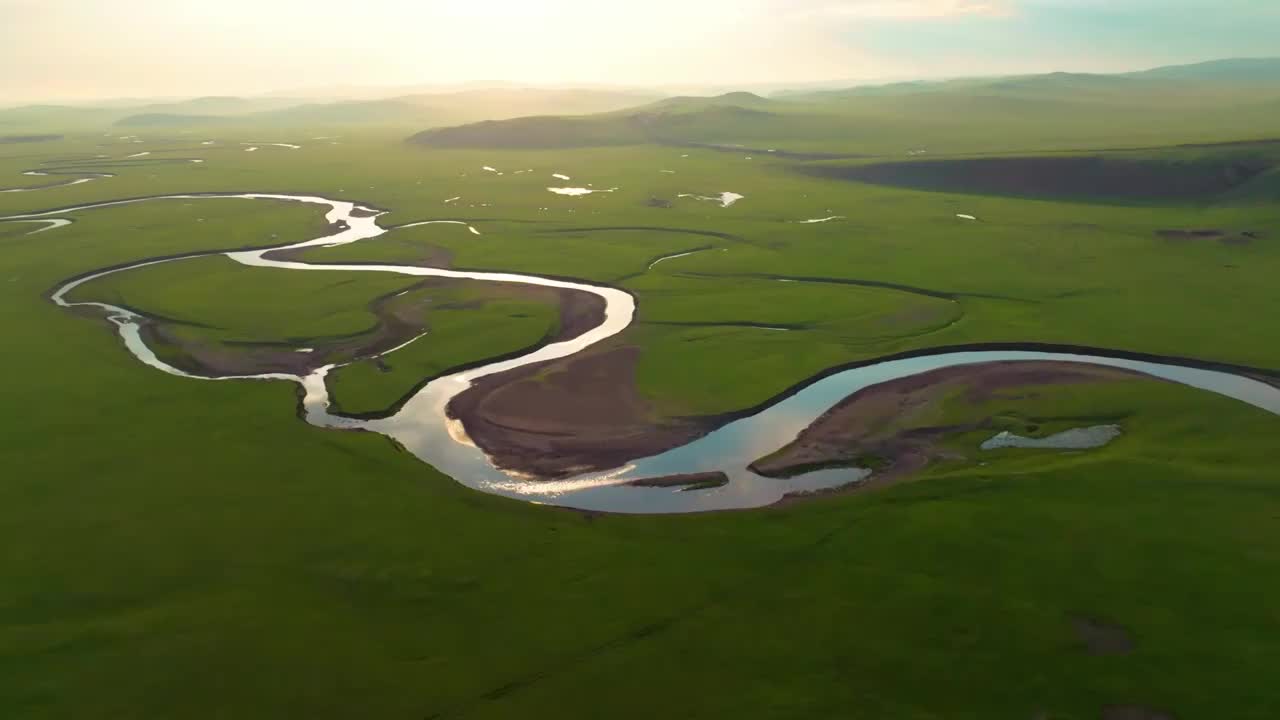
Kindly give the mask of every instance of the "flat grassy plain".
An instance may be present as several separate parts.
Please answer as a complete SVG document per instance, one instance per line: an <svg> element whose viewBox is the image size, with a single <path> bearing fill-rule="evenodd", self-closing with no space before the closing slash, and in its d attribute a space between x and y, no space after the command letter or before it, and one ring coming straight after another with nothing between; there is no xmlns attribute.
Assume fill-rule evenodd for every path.
<svg viewBox="0 0 1280 720"><path fill-rule="evenodd" d="M1149 706L1185 718L1276 718L1280 705L1270 677L1280 662L1280 615L1271 599L1280 577L1280 504L1273 415L1205 393L1154 383L1121 395L1046 398L1045 413L1124 412L1125 438L1090 453L999 452L979 463L936 466L911 483L752 511L687 517L607 517L523 504L467 491L378 436L321 431L295 420L296 389L280 382L192 382L138 364L106 323L54 307L46 295L69 276L144 258L199 250L281 244L323 232L319 208L266 201L202 200L147 203L74 213L74 225L30 236L0 222L0 310L8 333L0 492L0 716L19 718L395 718L620 717L1095 719L1109 706ZM30 193L0 194L0 214L163 193L210 191L304 192L368 202L390 211L383 226L433 219L469 219L484 235L430 225L308 255L310 262L445 259L454 266L555 274L619 284L639 298L639 322L616 341L642 348L637 385L662 412L721 412L753 405L831 365L902 350L976 341L1068 342L1280 368L1276 277L1280 215L1263 176L1219 199L1133 204L940 193L815 178L767 156L654 146L535 151L406 149L403 132L351 131L333 142L274 127L270 133L145 137L142 144L94 135L5 149L0 178L52 156L174 151L206 162L130 164L112 178ZM367 302L412 280L339 273L276 273L201 259L120 274L91 292L139 303L145 311L221 327L227 336L280 341L365 327ZM355 365L336 391L364 408L392 402L414 373L479 359L548 332L554 307L490 298L479 313L448 313L447 348L425 344L406 372L373 379L376 370ZM1128 655L1094 655L1076 632L1081 617L1122 627L1134 643ZM1258 234L1251 243L1166 239L1159 230L1211 228ZM544 188L587 185L618 191L569 199ZM730 207L677 195L745 194ZM239 141L301 143L246 153ZM702 250L648 267L662 255Z"/></svg>

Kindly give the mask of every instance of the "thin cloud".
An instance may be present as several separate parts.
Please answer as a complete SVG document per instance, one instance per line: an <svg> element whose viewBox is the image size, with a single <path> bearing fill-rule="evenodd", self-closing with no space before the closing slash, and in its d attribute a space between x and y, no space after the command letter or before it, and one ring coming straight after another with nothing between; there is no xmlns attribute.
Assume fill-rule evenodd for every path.
<svg viewBox="0 0 1280 720"><path fill-rule="evenodd" d="M134 0L112 3L97 0L0 0L0 105L38 99L107 96L240 94L318 85L411 85L503 80L521 83L666 85L712 87L1030 72L1052 69L1108 71L1227 56L1274 55L1280 50L1280 3L1275 0L694 0L649 0L643 4L587 0L362 0L355 16L348 0Z"/></svg>
<svg viewBox="0 0 1280 720"><path fill-rule="evenodd" d="M834 0L817 3L812 7L798 9L800 15L812 18L881 20L924 20L954 18L968 16L1007 17L1013 14L1015 8L1011 0Z"/></svg>

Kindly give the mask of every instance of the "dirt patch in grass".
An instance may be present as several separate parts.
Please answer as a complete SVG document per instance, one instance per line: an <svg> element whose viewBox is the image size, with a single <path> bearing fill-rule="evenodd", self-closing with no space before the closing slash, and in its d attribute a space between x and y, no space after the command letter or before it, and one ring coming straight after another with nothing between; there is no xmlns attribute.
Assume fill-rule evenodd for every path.
<svg viewBox="0 0 1280 720"><path fill-rule="evenodd" d="M1071 620L1077 638L1084 644L1090 654L1102 656L1109 655L1128 655L1134 650L1134 643L1128 631L1123 627L1090 617L1076 617Z"/></svg>
<svg viewBox="0 0 1280 720"><path fill-rule="evenodd" d="M1175 716L1169 713L1135 705L1115 705L1104 708L1102 712L1102 720L1176 720Z"/></svg>
<svg viewBox="0 0 1280 720"><path fill-rule="evenodd" d="M992 399L1021 399L1033 396L1036 386L1117 381L1145 377L1128 371L1076 363L1009 361L946 368L866 388L846 398L801 432L797 439L777 452L750 465L752 470L762 475L783 478L835 467L866 467L875 471L868 483L879 484L913 474L937 459L954 459L954 453L943 446L943 440L958 434L995 427L994 417L977 416L963 424L939 425L929 422L942 402L957 396L974 405Z"/></svg>
<svg viewBox="0 0 1280 720"><path fill-rule="evenodd" d="M64 136L56 134L41 134L39 135L0 135L0 144L9 144L32 143L46 142L60 140Z"/></svg>
<svg viewBox="0 0 1280 720"><path fill-rule="evenodd" d="M481 379L449 404L449 415L462 421L470 438L501 467L549 478L565 477L582 472L617 467L635 458L647 456L691 441L705 434L713 425L700 419L656 420L654 412L635 387L635 370L641 351L637 347L625 346L570 357L564 360L528 366Z"/></svg>
<svg viewBox="0 0 1280 720"><path fill-rule="evenodd" d="M928 305L917 305L883 316L877 322L879 326L890 330L905 327L917 327L930 328L930 332L935 331L941 327L958 322L963 316L963 311L956 303L950 306L935 304Z"/></svg>
<svg viewBox="0 0 1280 720"><path fill-rule="evenodd" d="M1076 198L1121 201L1183 201L1212 198L1243 185L1272 167L1274 163L1264 157L1238 156L1189 160L1088 156L1000 157L876 163L861 165L803 166L799 171L822 177L913 189L943 192L1066 199Z"/></svg>
<svg viewBox="0 0 1280 720"><path fill-rule="evenodd" d="M1247 245L1263 237L1259 231L1247 231L1235 232L1216 229L1162 229L1155 232L1159 238L1172 242L1184 242L1214 240L1227 245Z"/></svg>

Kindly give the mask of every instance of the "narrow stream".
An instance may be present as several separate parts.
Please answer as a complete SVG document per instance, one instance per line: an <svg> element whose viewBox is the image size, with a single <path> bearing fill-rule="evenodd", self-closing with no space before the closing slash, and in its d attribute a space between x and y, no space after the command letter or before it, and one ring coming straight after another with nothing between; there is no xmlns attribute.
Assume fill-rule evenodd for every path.
<svg viewBox="0 0 1280 720"><path fill-rule="evenodd" d="M751 416L740 419L696 441L615 470L558 481L542 481L499 470L467 437L461 424L446 417L445 406L476 379L526 365L566 357L620 333L631 324L636 309L633 297L620 289L513 273L460 271L399 265L323 264L273 260L264 256L278 250L340 245L376 237L388 231L377 224L378 211L354 203L309 196L255 193L231 194L212 193L176 195L104 202L63 209L1 217L0 221L50 221L77 211L159 200L230 198L303 202L329 207L325 218L337 228L332 234L295 244L266 249L205 254L146 261L77 278L58 288L50 298L61 307L90 306L101 309L116 326L127 348L143 363L176 376L197 378L160 360L141 338L142 316L106 303L68 301L66 293L93 279L150 265L221 254L248 266L311 271L376 272L536 285L592 293L606 300L605 322L573 340L549 344L527 354L439 378L422 388L391 417L369 421L332 414L325 379L336 366L325 366L308 375L272 374L204 379L288 380L304 387L305 420L319 427L377 432L393 438L418 457L470 488L530 502L621 513L677 513L758 507L771 504L790 494L839 487L866 477L866 471L855 469L822 471L785 480L760 477L746 469L752 461L779 449L836 403L864 387L941 368L1001 360L1068 361L1128 369L1217 393L1280 414L1280 388L1240 375L1171 363L1152 362L1100 355L1009 350L937 353L887 361L842 371L819 380ZM635 479L723 470L731 480L725 487L700 491L628 486Z"/></svg>

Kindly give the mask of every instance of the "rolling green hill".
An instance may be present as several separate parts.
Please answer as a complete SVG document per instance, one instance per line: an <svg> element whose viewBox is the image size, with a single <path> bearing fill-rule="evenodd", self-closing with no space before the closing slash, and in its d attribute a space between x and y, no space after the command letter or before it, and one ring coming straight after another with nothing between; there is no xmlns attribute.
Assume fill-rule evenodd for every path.
<svg viewBox="0 0 1280 720"><path fill-rule="evenodd" d="M658 100L659 96L650 93L625 90L516 88L494 88L438 93L418 93L394 98L400 101L437 108L455 118L454 122L467 122L490 119L502 119L540 115L573 115L609 112L633 107Z"/></svg>
<svg viewBox="0 0 1280 720"><path fill-rule="evenodd" d="M0 110L0 130L8 131L29 130L37 130L41 132L55 132L107 126L127 114L115 109L92 107L81 107L39 104L23 106Z"/></svg>
<svg viewBox="0 0 1280 720"><path fill-rule="evenodd" d="M1272 83L1280 82L1280 58L1235 58L1184 65L1166 66L1131 74L1130 76L1138 77L1201 80L1209 80L1221 82Z"/></svg>
<svg viewBox="0 0 1280 720"><path fill-rule="evenodd" d="M162 113L142 113L121 118L114 123L115 127L128 128L199 126L228 122L228 118L214 115L205 115Z"/></svg>
<svg viewBox="0 0 1280 720"><path fill-rule="evenodd" d="M770 137L784 127L802 127L808 119L803 106L777 102L750 93L738 92L712 97L675 97L621 111L585 116L564 115L525 117L428 130L414 135L410 142L437 147L499 147L518 148L583 147L648 143L716 143L726 134L742 137Z"/></svg>
<svg viewBox="0 0 1280 720"><path fill-rule="evenodd" d="M636 91L579 89L502 88L433 93L422 93L367 100L321 101L292 98L247 98L214 96L174 102L135 105L109 104L90 106L35 105L0 110L0 128L49 128L61 130L84 130L109 127L170 129L227 125L252 126L275 125L292 127L375 126L425 127L550 114L586 114L608 112L656 101L656 95Z"/></svg>
<svg viewBox="0 0 1280 720"><path fill-rule="evenodd" d="M709 97L676 97L623 111L584 116L558 115L426 130L410 138L417 145L456 148L529 148L601 146L646 143L714 146L760 152L770 149L816 154L957 154L1026 148L1069 150L1144 147L1218 141L1225 137L1251 141L1275 136L1280 116L1280 84L1228 83L1154 75L1053 74L913 83L790 95L769 99L745 92Z"/></svg>
<svg viewBox="0 0 1280 720"><path fill-rule="evenodd" d="M300 126L319 125L382 124L397 124L415 121L432 123L433 112L430 108L401 100L378 100L334 103L310 103L270 112L257 114L251 117L241 118L247 123L270 123Z"/></svg>
<svg viewBox="0 0 1280 720"><path fill-rule="evenodd" d="M282 109L297 105L304 101L290 98L249 98L230 96L207 96L183 101L167 103L159 103L135 107L133 111L140 114L163 114L179 116L187 115L208 116L236 116Z"/></svg>

